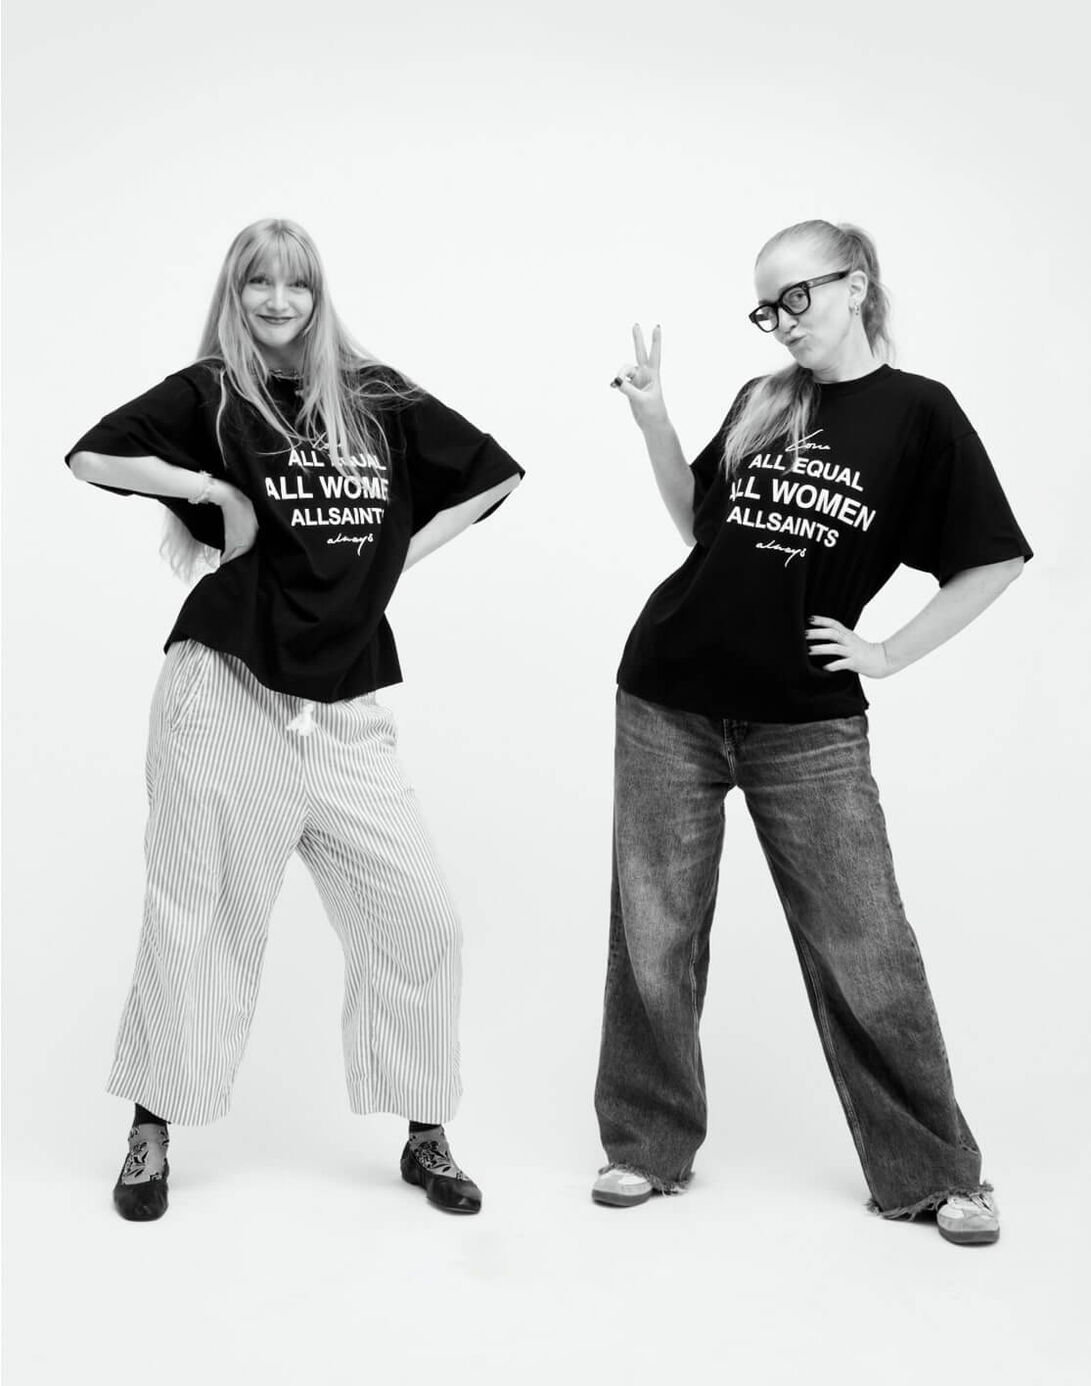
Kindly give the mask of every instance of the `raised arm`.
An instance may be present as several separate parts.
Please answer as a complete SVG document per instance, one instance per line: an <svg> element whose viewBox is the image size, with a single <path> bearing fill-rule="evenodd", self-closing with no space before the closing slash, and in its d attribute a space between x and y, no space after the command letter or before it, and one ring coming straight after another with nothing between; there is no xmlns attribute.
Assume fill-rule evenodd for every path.
<svg viewBox="0 0 1091 1386"><path fill-rule="evenodd" d="M659 491L669 513L685 543L691 547L695 541L693 531L694 505L694 482L676 433L669 419L663 398L660 379L661 330L658 325L653 329L650 353L646 348L640 324L632 328L637 365L624 368L612 383L628 398L634 419L641 430Z"/></svg>
<svg viewBox="0 0 1091 1386"><path fill-rule="evenodd" d="M129 457L78 450L68 459L71 471L78 479L93 484L152 496L186 500L192 503L208 502L219 505L224 516L225 543L221 561L225 563L251 549L256 538L257 524L252 504L243 492L226 481L174 465L156 456Z"/></svg>

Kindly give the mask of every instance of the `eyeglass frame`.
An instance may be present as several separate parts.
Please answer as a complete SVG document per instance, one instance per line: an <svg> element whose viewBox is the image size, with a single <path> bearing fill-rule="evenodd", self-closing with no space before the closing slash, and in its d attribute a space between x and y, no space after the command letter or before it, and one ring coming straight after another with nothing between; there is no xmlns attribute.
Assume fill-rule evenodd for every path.
<svg viewBox="0 0 1091 1386"><path fill-rule="evenodd" d="M811 288L827 283L841 280L853 272L850 268L806 280L787 286L775 301L760 304L747 317L761 331L768 333L776 331L779 326L779 316L781 311L797 319L811 307ZM804 307L796 311L791 310L784 302L785 296L793 291L801 288L806 292L807 301ZM758 315L762 310L772 308L777 312L772 327L764 328L758 320Z"/></svg>

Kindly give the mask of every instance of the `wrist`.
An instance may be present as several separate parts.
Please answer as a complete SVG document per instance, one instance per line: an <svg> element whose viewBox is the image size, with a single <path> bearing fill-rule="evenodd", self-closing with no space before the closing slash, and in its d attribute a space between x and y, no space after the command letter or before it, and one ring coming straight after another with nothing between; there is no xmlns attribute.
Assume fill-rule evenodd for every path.
<svg viewBox="0 0 1091 1386"><path fill-rule="evenodd" d="M222 509L233 498L234 488L228 483L218 478L212 478L205 497L206 501Z"/></svg>
<svg viewBox="0 0 1091 1386"><path fill-rule="evenodd" d="M217 482L207 471L201 471L196 474L197 488L193 494L188 498L191 504L197 505L209 503L217 503L217 498L215 493Z"/></svg>
<svg viewBox="0 0 1091 1386"><path fill-rule="evenodd" d="M880 648L884 658L886 677L901 671L904 666L904 662L900 661L893 650L891 640L880 642Z"/></svg>

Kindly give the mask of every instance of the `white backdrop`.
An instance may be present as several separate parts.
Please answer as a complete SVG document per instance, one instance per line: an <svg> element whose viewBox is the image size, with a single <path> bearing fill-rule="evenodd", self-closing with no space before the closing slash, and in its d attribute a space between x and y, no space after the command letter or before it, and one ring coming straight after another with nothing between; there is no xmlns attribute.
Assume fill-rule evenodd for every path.
<svg viewBox="0 0 1091 1386"><path fill-rule="evenodd" d="M218 265L235 230L261 215L298 218L318 241L341 316L362 341L497 437L529 473L498 514L408 574L390 609L407 681L385 695L465 920L464 1107L452 1130L457 1154L488 1189L510 1187L510 1206L581 1200L600 1156L591 1104L607 926L613 678L624 637L647 594L685 555L659 499L625 401L607 388L636 319L664 324L664 390L688 454L708 440L739 383L784 358L747 323L755 251L780 226L809 216L858 221L875 236L892 298L899 365L947 382L982 435L1037 557L1002 601L954 643L889 682L870 685L873 750L903 892L929 968L962 1102L1000 1188L1018 1191L1032 1228L1045 1190L1072 1188L1087 1137L1087 933L1084 873L1087 671L1086 487L1087 273L1083 65L1077 36L1052 0L1009 22L972 4L728 7L715 3L472 3L136 4L37 6L12 0L7 19L5 563L6 1121L11 1263L21 1276L20 1323L54 1303L40 1241L41 1198L69 1207L91 1269L105 1243L124 1253L105 1195L120 1160L127 1109L101 1092L141 917L144 735L162 642L184 593L156 556L161 509L81 487L63 469L62 452L100 415L191 359ZM732 805L704 1033L711 1106L707 1181L804 1200L830 1189L844 1217L866 1193L809 1015L786 930L740 798ZM275 914L259 1012L231 1117L220 1127L175 1136L172 1226L183 1221L181 1170L200 1170L208 1198L241 1157L278 1208L317 1170L351 1181L388 1168L398 1152L398 1123L348 1118L340 1073L340 953L305 872L294 863ZM864 615L860 632L880 639L928 599L931 580L903 571ZM1072 1361L1057 1334L1002 1341L993 1378L1047 1350L1057 1374ZM20 1338L21 1382L63 1380L63 1347L32 1345ZM519 1261L507 1242L469 1272L494 1290ZM302 1338L265 1362L266 1379L294 1380ZM93 1342L105 1356L130 1330L100 1327ZM244 1350L214 1316L224 1362ZM999 1289L990 1302L994 1334L1007 1321Z"/></svg>

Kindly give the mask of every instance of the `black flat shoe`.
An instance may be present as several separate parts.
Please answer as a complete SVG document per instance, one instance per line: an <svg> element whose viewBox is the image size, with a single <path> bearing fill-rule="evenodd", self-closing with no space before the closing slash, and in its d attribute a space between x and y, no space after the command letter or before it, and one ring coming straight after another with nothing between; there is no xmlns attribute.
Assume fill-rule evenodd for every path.
<svg viewBox="0 0 1091 1386"><path fill-rule="evenodd" d="M119 1179L113 1190L113 1200L118 1213L128 1221L152 1221L163 1216L168 1206L168 1189L169 1163L166 1163L162 1174L142 1183L124 1184Z"/></svg>
<svg viewBox="0 0 1091 1386"><path fill-rule="evenodd" d="M482 1205L482 1195L479 1187L454 1164L445 1137L408 1141L402 1153L400 1167L403 1180L424 1189L427 1200L434 1206L444 1211L458 1213L478 1213Z"/></svg>
<svg viewBox="0 0 1091 1386"><path fill-rule="evenodd" d="M168 1188L169 1164L166 1155L169 1140L166 1125L147 1123L133 1126L128 1137L129 1151L113 1190L113 1200L118 1213L128 1221L152 1221L162 1217L168 1207ZM153 1172L149 1178L138 1182L124 1183L125 1178L144 1173L151 1158ZM156 1169L161 1154L162 1170Z"/></svg>

